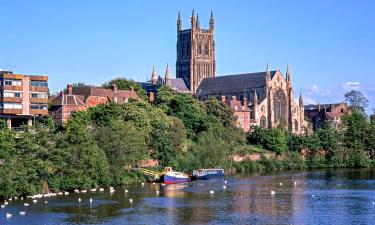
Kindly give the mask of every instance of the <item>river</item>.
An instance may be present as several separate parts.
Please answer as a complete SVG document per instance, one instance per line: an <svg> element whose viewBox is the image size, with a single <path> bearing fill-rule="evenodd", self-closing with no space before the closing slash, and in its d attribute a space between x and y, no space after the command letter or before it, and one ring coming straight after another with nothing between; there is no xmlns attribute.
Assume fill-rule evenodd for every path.
<svg viewBox="0 0 375 225"><path fill-rule="evenodd" d="M220 179L215 179L207 181L195 181L184 184L172 185L164 185L147 183L143 186L139 184L126 186L127 191L118 187L112 195L107 189L101 193L72 194L42 199L38 199L38 203L32 203L32 199L22 200L13 200L4 208L0 208L0 224L15 224L19 225L44 224L320 224L375 224L375 169L345 170L325 170L301 172L287 172L268 174L253 174L230 176ZM12 217L6 218L6 213L11 213ZM19 211L24 211L26 215L20 215ZM23 206L26 201L31 206ZM80 203L77 198L82 198Z"/></svg>

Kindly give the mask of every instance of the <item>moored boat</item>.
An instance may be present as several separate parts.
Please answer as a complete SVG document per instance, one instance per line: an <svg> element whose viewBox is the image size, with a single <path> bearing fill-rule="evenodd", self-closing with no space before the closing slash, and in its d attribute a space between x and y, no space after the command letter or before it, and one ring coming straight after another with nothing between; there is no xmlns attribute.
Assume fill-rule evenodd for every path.
<svg viewBox="0 0 375 225"><path fill-rule="evenodd" d="M180 172L177 172L173 171L171 167L166 167L164 172L160 178L160 181L166 184L173 184L187 182L189 178L188 175L184 174Z"/></svg>
<svg viewBox="0 0 375 225"><path fill-rule="evenodd" d="M214 169L201 169L195 170L193 171L193 175L192 179L197 180L205 180L220 177L224 176L224 170L219 167L215 167Z"/></svg>

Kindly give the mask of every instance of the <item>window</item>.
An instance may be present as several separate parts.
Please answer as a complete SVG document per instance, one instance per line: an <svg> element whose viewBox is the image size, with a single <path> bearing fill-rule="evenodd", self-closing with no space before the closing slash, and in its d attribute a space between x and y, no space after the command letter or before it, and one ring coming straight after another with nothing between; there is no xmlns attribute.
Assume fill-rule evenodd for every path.
<svg viewBox="0 0 375 225"><path fill-rule="evenodd" d="M22 81L20 80L4 80L0 83L3 85L8 86L22 86Z"/></svg>
<svg viewBox="0 0 375 225"><path fill-rule="evenodd" d="M48 106L45 104L31 104L30 107L30 109L41 110L47 110Z"/></svg>
<svg viewBox="0 0 375 225"><path fill-rule="evenodd" d="M3 97L14 98L18 98L22 97L22 93L20 92L3 92L1 96Z"/></svg>
<svg viewBox="0 0 375 225"><path fill-rule="evenodd" d="M3 107L3 103L0 103L0 109L3 109L4 105Z"/></svg>
<svg viewBox="0 0 375 225"><path fill-rule="evenodd" d="M266 128L266 120L265 116L262 116L260 119L260 125L262 128Z"/></svg>
<svg viewBox="0 0 375 225"><path fill-rule="evenodd" d="M35 93L30 93L30 98L48 98L48 97L47 93L43 92L33 92Z"/></svg>
<svg viewBox="0 0 375 225"><path fill-rule="evenodd" d="M30 84L30 86L39 87L48 87L48 83L45 81L31 81Z"/></svg>
<svg viewBox="0 0 375 225"><path fill-rule="evenodd" d="M4 103L3 106L4 109L22 109L22 104L18 103Z"/></svg>
<svg viewBox="0 0 375 225"><path fill-rule="evenodd" d="M201 55L202 53L202 45L200 43L198 46L198 54Z"/></svg>
<svg viewBox="0 0 375 225"><path fill-rule="evenodd" d="M298 122L299 121L295 120L295 131L298 132L299 128L298 126Z"/></svg>

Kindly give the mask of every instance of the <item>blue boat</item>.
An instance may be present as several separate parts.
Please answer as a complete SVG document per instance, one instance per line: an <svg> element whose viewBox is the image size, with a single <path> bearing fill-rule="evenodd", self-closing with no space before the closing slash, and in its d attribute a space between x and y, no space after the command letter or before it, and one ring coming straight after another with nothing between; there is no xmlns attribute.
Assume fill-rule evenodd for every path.
<svg viewBox="0 0 375 225"><path fill-rule="evenodd" d="M184 174L180 172L174 172L171 167L166 167L165 170L160 179L160 181L166 184L174 184L187 182L189 178L188 175Z"/></svg>
<svg viewBox="0 0 375 225"><path fill-rule="evenodd" d="M192 179L197 180L205 180L219 177L223 177L224 175L224 170L219 167L215 167L214 169L201 169L195 170L193 171L193 175Z"/></svg>

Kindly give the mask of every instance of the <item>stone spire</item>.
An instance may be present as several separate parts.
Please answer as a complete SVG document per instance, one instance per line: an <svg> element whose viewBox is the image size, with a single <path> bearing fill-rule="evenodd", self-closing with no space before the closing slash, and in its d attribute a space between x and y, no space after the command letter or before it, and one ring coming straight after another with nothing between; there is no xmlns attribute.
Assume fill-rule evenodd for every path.
<svg viewBox="0 0 375 225"><path fill-rule="evenodd" d="M151 80L153 85L156 85L158 77L156 71L155 70L155 66L153 66L153 68Z"/></svg>
<svg viewBox="0 0 375 225"><path fill-rule="evenodd" d="M197 12L196 21L196 28L199 29L200 27L200 22L198 13Z"/></svg>
<svg viewBox="0 0 375 225"><path fill-rule="evenodd" d="M214 20L213 13L211 10L211 14L209 22L209 27L211 31L214 30Z"/></svg>
<svg viewBox="0 0 375 225"><path fill-rule="evenodd" d="M181 21L180 11L178 14L177 27L178 31L181 31L182 29L182 19Z"/></svg>
<svg viewBox="0 0 375 225"><path fill-rule="evenodd" d="M170 86L171 81L171 77L170 73L169 64L167 64L165 75L165 84L166 86Z"/></svg>
<svg viewBox="0 0 375 225"><path fill-rule="evenodd" d="M300 92L299 101L299 105L302 109L303 105L303 98L301 93Z"/></svg>
<svg viewBox="0 0 375 225"><path fill-rule="evenodd" d="M287 64L286 78L288 83L290 84L291 82L291 74L289 66L289 64Z"/></svg>
<svg viewBox="0 0 375 225"><path fill-rule="evenodd" d="M192 12L191 23L191 29L195 29L196 27L196 19L194 10L194 8Z"/></svg>
<svg viewBox="0 0 375 225"><path fill-rule="evenodd" d="M271 79L271 77L269 69L269 64L267 60L266 71L266 78L267 84Z"/></svg>

